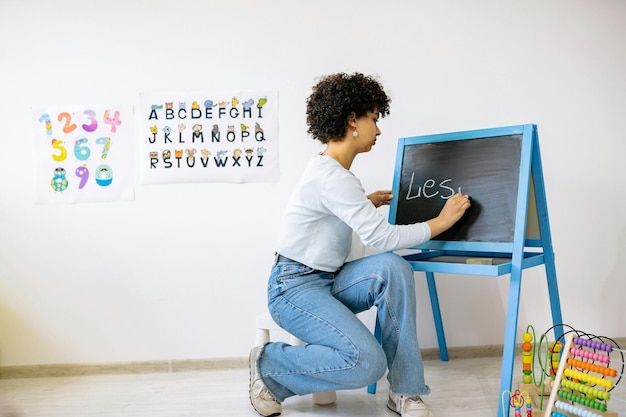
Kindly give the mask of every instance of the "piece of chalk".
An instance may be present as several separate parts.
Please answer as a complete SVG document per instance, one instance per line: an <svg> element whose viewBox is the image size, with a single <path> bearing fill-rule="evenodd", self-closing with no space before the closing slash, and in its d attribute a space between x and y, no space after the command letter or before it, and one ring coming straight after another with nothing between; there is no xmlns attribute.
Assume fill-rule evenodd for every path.
<svg viewBox="0 0 626 417"><path fill-rule="evenodd" d="M467 264L471 264L488 265L492 265L493 263L493 258L467 258L466 261Z"/></svg>

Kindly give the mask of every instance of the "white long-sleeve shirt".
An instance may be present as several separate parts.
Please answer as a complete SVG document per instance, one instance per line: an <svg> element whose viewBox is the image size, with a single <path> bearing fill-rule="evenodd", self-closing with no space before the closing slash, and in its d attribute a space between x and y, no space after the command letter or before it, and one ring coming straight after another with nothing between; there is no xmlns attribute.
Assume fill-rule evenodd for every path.
<svg viewBox="0 0 626 417"><path fill-rule="evenodd" d="M393 225L388 222L367 197L360 181L351 171L345 169L335 160L328 156L316 155L307 166L289 201L279 232L276 251L280 254L318 270L334 272L343 265L350 251L353 229L366 246L372 246L382 251L389 251L408 248L418 245L430 239L431 232L427 223L419 223L408 225Z"/></svg>

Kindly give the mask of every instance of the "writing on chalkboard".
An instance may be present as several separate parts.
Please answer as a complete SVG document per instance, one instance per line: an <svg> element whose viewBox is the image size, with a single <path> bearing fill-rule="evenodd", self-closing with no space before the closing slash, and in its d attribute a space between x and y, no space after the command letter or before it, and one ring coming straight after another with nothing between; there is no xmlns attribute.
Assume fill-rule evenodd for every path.
<svg viewBox="0 0 626 417"><path fill-rule="evenodd" d="M483 131L476 134L449 134L444 136L404 138L400 140L397 158L397 170L394 180L395 194L399 197L391 206L391 221L397 224L408 224L426 221L437 216L448 199L458 192L470 195L472 199L472 206L454 226L432 239L440 241L491 242L513 242L515 226L522 143L522 133L497 131L493 133Z"/></svg>
<svg viewBox="0 0 626 417"><path fill-rule="evenodd" d="M426 179L421 185L416 185L414 180L415 178L415 173L413 171L405 199L410 200L421 197L428 198L432 198L438 196L442 199L446 200L453 196L456 192L462 193L460 185L456 191L447 184L453 180L448 178L442 181L437 184L435 180L431 178Z"/></svg>

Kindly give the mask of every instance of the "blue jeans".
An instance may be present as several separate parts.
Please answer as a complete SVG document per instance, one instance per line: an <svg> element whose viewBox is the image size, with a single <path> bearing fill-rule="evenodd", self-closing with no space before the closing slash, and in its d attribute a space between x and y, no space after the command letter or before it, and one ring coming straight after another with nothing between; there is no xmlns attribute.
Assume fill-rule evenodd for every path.
<svg viewBox="0 0 626 417"><path fill-rule="evenodd" d="M315 270L297 262L278 262L273 266L268 286L268 306L273 319L289 333L306 342L306 345L292 346L282 342L265 344L258 361L259 373L264 383L279 402L291 396L334 390L362 388L379 380L389 368L388 379L393 392L398 394L423 395L431 392L424 380L423 364L417 341L414 273L412 267L401 257L392 253L381 253L346 263L341 269L334 273ZM377 315L382 331L382 346L355 314L369 309L373 306L377 307Z"/></svg>

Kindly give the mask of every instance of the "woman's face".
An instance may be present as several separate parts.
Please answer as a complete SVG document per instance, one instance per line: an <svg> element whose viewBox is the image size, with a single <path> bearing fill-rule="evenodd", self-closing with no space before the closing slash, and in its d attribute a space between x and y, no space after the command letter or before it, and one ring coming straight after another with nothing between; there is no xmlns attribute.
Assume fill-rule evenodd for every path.
<svg viewBox="0 0 626 417"><path fill-rule="evenodd" d="M358 136L354 138L358 143L359 152L369 152L375 144L377 136L381 134L381 132L377 125L379 117L378 111L373 112L369 112L365 115L356 119L356 129Z"/></svg>

